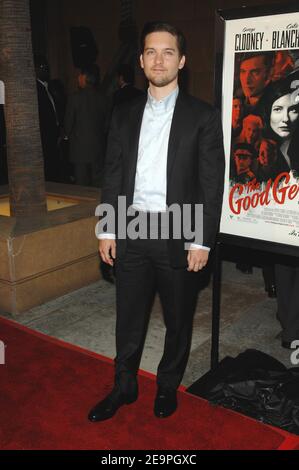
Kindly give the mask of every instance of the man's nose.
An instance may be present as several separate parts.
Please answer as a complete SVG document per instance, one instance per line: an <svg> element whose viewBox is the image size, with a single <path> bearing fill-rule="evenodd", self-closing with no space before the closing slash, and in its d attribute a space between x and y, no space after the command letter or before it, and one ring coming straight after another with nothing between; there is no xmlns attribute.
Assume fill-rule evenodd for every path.
<svg viewBox="0 0 299 470"><path fill-rule="evenodd" d="M252 76L250 72L249 71L246 75L245 80L246 78L246 83L249 84L252 82Z"/></svg>
<svg viewBox="0 0 299 470"><path fill-rule="evenodd" d="M161 64L163 61L163 57L162 53L157 53L155 57L155 63L157 64Z"/></svg>

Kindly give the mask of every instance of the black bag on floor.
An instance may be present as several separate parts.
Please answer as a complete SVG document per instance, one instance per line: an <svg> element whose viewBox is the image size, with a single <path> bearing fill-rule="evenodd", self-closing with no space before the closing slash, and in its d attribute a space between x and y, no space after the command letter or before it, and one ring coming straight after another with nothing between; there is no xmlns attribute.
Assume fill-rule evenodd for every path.
<svg viewBox="0 0 299 470"><path fill-rule="evenodd" d="M288 369L278 361L270 356L260 351L249 349L239 355L235 358L227 357L221 361L216 369L207 373L188 388L187 392L200 396L209 400L212 404L224 406L254 418L265 423L280 427L285 430L299 435L299 368Z"/></svg>

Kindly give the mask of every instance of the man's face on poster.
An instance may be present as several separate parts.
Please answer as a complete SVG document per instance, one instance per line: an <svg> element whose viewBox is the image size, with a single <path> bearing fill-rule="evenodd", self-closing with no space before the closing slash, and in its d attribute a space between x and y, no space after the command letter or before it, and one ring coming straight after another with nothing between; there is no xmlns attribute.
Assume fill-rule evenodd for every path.
<svg viewBox="0 0 299 470"><path fill-rule="evenodd" d="M244 124L244 135L246 142L252 145L253 145L259 140L261 132L260 125L259 127L258 123L253 120L247 120Z"/></svg>
<svg viewBox="0 0 299 470"><path fill-rule="evenodd" d="M247 59L243 60L240 65L240 80L243 92L246 98L251 99L249 98L259 97L262 93L264 89L269 82L269 71L266 65L264 56L260 55Z"/></svg>
<svg viewBox="0 0 299 470"><path fill-rule="evenodd" d="M242 111L242 106L241 101L239 98L235 98L233 99L232 114L232 127L235 129L241 125Z"/></svg>
<svg viewBox="0 0 299 470"><path fill-rule="evenodd" d="M242 173L250 169L253 157L252 153L248 150L244 149L236 149L234 153L234 157L237 171L238 174Z"/></svg>
<svg viewBox="0 0 299 470"><path fill-rule="evenodd" d="M275 144L273 141L273 145L265 140L263 140L260 145L259 150L259 154L258 159L259 163L263 166L267 166L272 164L276 159L277 153Z"/></svg>

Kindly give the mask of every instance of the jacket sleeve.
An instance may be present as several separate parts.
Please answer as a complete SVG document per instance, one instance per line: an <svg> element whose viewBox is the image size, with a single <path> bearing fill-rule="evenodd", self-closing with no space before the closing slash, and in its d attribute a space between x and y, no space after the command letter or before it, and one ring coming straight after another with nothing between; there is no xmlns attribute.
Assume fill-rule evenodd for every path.
<svg viewBox="0 0 299 470"><path fill-rule="evenodd" d="M212 108L204 127L200 133L198 142L199 148L198 172L199 188L199 200L203 205L203 245L212 248L215 242L216 234L218 229L221 212L223 196L225 160L224 154L223 143L222 124L220 114L217 109Z"/></svg>
<svg viewBox="0 0 299 470"><path fill-rule="evenodd" d="M108 137L105 161L104 170L104 174L102 194L101 202L112 205L116 211L117 205L118 196L121 192L122 172L122 150L119 133L118 122L118 113L116 109L112 115Z"/></svg>

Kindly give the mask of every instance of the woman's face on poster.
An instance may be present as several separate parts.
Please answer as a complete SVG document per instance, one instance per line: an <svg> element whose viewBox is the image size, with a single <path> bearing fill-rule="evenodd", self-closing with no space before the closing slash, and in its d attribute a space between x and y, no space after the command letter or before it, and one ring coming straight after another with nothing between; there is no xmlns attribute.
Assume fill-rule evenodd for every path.
<svg viewBox="0 0 299 470"><path fill-rule="evenodd" d="M270 119L270 125L272 129L277 135L283 139L287 139L291 137L293 132L296 127L298 123L298 119L299 115L298 105L295 101L293 95L289 93L277 99L272 105Z"/></svg>

